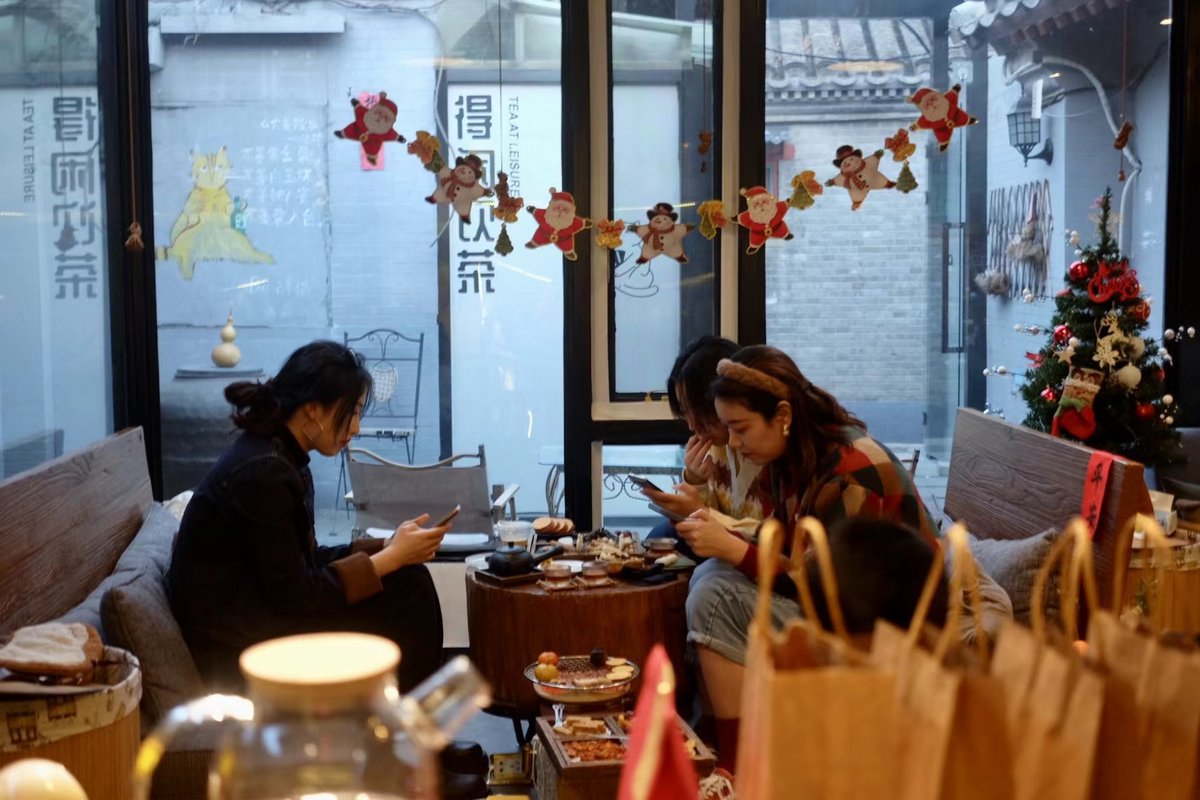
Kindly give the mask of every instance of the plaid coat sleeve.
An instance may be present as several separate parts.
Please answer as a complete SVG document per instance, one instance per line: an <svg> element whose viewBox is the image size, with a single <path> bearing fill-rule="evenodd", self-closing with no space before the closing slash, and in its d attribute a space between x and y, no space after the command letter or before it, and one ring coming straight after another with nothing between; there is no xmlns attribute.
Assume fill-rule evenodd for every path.
<svg viewBox="0 0 1200 800"><path fill-rule="evenodd" d="M827 529L844 519L855 517L870 517L887 519L907 525L920 533L930 544L937 546L937 529L906 469L889 451L869 436L862 435L841 448L837 461L814 494L810 514L819 519ZM736 568L748 577L757 580L757 551L752 545Z"/></svg>

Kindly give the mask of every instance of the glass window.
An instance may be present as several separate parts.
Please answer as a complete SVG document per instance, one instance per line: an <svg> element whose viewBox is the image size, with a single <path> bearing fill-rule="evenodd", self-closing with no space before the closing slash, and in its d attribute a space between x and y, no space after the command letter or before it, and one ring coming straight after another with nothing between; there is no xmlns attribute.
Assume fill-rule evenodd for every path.
<svg viewBox="0 0 1200 800"><path fill-rule="evenodd" d="M635 530L643 536L656 527L666 522L666 518L649 508L649 502L634 482L629 479L631 475L645 478L664 491L671 492L673 485L683 482L683 448L675 445L604 445L602 449L601 502L603 525L611 530Z"/></svg>
<svg viewBox="0 0 1200 800"><path fill-rule="evenodd" d="M1060 0L1040 0L999 15L984 2L927 3L925 15L909 12L915 4L891 0L856 4L857 15L811 0L769 0L766 27L766 117L769 190L787 200L793 177L809 169L820 184L838 176L852 187L826 186L808 209L787 214L794 241L770 243L766 254L767 340L790 353L808 377L834 394L886 444L922 448L918 475L935 483L948 462L955 408L969 403L1019 422L1025 413L1016 391L1027 351L1036 351L1053 312L1053 298L1075 253L1068 231L1094 242L1093 201L1111 186L1120 212L1120 243L1150 295L1161 295L1163 284L1171 4L1169 0L1083 7ZM1114 148L1114 138L1126 118L1138 126L1123 155ZM988 366L1005 366L1004 374L983 377ZM914 147L906 159L899 157L903 138ZM1034 302L1020 302L1027 288Z"/></svg>
<svg viewBox="0 0 1200 800"><path fill-rule="evenodd" d="M708 3L687 4L632 0L614 6L612 20L612 193L615 218L629 224L621 246L612 251L610 294L610 385L616 398L638 399L665 391L667 375L682 345L699 336L715 332L714 280L717 246L698 232L700 204L716 196L719 153L711 147L713 128L713 26Z"/></svg>
<svg viewBox="0 0 1200 800"><path fill-rule="evenodd" d="M151 37L163 45L151 86L165 485L167 495L195 485L231 438L223 387L232 380L266 378L297 346L321 337L348 342L370 359L378 390L363 421L364 435L351 444L403 463L425 464L486 446L489 482L523 485L516 504L523 515L544 511L542 449L562 445L562 252L553 247L527 248L537 224L521 206L547 207L550 187L562 187L558 3L439 2L422 8L313 2L290 8L202 1L194 4L153 3ZM318 534L344 536L354 523L340 460L315 458ZM403 142L358 138L357 119L375 108L390 109ZM233 367L215 367L211 354L231 316L241 360ZM478 185L494 188L502 171L515 221L502 223L495 194L474 198Z"/></svg>
<svg viewBox="0 0 1200 800"><path fill-rule="evenodd" d="M5 248L5 267L0 272L0 335L7 344L0 355L0 476L9 476L108 434L112 425L108 309L108 280L101 106L97 89L97 11L94 3L65 0L53 4L12 4L0 12L0 107L8 123L0 134L0 149L8 156L0 191L0 238Z"/></svg>

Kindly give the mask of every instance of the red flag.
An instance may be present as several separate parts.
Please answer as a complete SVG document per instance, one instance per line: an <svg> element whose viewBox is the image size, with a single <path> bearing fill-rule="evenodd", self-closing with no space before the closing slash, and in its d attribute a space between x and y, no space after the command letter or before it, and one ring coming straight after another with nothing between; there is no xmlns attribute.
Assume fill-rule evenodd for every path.
<svg viewBox="0 0 1200 800"><path fill-rule="evenodd" d="M675 679L674 672L664 647L660 643L652 650L642 675L643 684L636 707L634 720L620 782L618 800L696 800L700 788L693 762L687 750L675 707Z"/></svg>

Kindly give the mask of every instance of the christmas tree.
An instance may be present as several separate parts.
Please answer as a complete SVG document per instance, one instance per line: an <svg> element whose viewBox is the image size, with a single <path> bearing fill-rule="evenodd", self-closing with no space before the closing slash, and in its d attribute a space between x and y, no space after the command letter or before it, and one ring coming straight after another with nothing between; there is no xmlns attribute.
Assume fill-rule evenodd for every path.
<svg viewBox="0 0 1200 800"><path fill-rule="evenodd" d="M1068 268L1064 287L1055 298L1056 310L1048 340L1037 354L1028 354L1031 361L1021 391L1029 409L1024 425L1081 441L1086 445L1150 465L1165 464L1180 458L1179 433L1173 428L1174 398L1164 394L1164 375L1158 343L1142 336L1151 313L1134 270L1120 252L1112 231L1111 190L1097 201L1099 244L1079 250L1079 258Z"/></svg>

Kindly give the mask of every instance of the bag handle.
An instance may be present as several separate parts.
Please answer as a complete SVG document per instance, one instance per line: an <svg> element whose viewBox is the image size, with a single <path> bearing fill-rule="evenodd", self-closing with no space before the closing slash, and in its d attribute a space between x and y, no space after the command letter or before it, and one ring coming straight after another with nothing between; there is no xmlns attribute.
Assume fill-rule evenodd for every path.
<svg viewBox="0 0 1200 800"><path fill-rule="evenodd" d="M986 666L988 662L987 635L982 624L982 602L977 569L969 548L967 532L962 523L955 523L945 537L949 543L954 572L950 575L948 616L934 648L933 656L940 664L957 638L961 623L964 591L971 610L975 632L975 646L980 664ZM929 609L944 571L944 554L938 549L928 575L906 636L906 646L916 648L921 631L927 620Z"/></svg>
<svg viewBox="0 0 1200 800"><path fill-rule="evenodd" d="M1119 533L1117 549L1118 557L1124 552L1124 564L1115 569L1112 610L1119 615L1134 533L1137 529L1143 531L1146 542L1152 547L1155 554L1156 582L1159 587L1165 585L1167 564L1170 560L1171 552L1169 540L1156 518L1152 516L1135 512L1126 522ZM1154 632L1161 633L1165 624L1165 614L1162 602L1157 602L1152 613L1152 625Z"/></svg>
<svg viewBox="0 0 1200 800"><path fill-rule="evenodd" d="M834 634L847 645L851 643L845 623L839 596L837 580L827 533L822 523L815 517L805 516L796 523L791 561L793 569L790 575L797 587L806 618L815 626L821 627L813 602L804 563L807 540L811 539L817 562L823 590Z"/></svg>
<svg viewBox="0 0 1200 800"><path fill-rule="evenodd" d="M1036 639L1043 644L1046 640L1045 598L1049 577L1061 560L1060 594L1063 599L1061 613L1064 633L1070 639L1075 639L1077 634L1077 610L1079 586L1082 581L1086 602L1092 610L1101 610L1093 565L1091 534L1086 523L1081 517L1075 517L1067 523L1062 533L1054 544L1046 561L1039 570L1035 579L1031 601L1031 615L1032 629Z"/></svg>
<svg viewBox="0 0 1200 800"><path fill-rule="evenodd" d="M758 534L758 592L753 625L757 626L762 633L771 632L771 598L776 568L781 554L783 541L783 525L773 517L763 522Z"/></svg>

